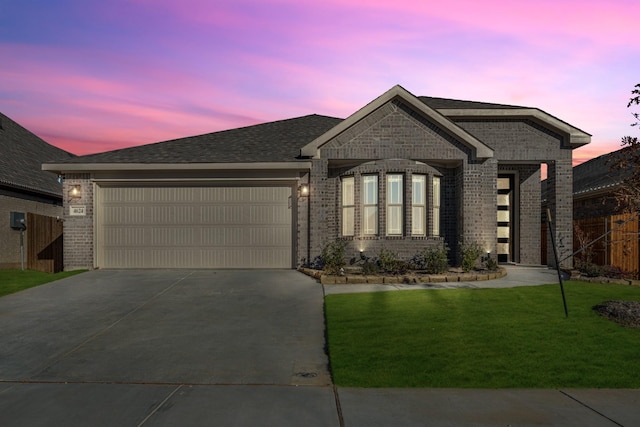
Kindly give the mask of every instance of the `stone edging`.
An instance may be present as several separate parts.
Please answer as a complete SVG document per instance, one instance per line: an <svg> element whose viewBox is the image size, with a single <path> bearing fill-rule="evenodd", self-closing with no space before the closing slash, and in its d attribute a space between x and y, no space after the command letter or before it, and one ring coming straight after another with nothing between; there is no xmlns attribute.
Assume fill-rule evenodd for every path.
<svg viewBox="0 0 640 427"><path fill-rule="evenodd" d="M299 268L299 271L318 280L323 284L400 284L404 283L408 284L431 283L454 282L465 282L491 280L501 278L507 275L506 269L499 267L498 271L489 273L478 272L468 273L452 273L440 275L413 274L397 275L398 276L358 275L346 274L342 276L328 275L324 274L322 270L317 270L306 268Z"/></svg>
<svg viewBox="0 0 640 427"><path fill-rule="evenodd" d="M579 276L577 277L572 277L571 280L575 280L587 282L592 283L609 284L632 285L636 286L640 286L640 280L620 279L609 278L603 277L587 277Z"/></svg>

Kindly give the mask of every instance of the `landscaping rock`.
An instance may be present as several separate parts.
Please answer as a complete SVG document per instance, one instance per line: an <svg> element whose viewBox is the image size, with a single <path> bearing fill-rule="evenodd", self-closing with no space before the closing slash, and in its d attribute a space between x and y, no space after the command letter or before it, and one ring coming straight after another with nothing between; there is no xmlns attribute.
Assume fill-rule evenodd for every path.
<svg viewBox="0 0 640 427"><path fill-rule="evenodd" d="M607 318L623 326L634 328L640 328L640 302L636 301L628 301L613 300L609 301L606 301L593 307L593 310L602 316Z"/></svg>

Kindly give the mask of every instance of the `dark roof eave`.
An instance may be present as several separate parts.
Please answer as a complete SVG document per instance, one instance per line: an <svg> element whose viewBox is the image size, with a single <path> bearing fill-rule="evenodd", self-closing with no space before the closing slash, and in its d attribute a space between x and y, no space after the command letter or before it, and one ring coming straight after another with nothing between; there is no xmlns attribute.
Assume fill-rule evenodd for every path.
<svg viewBox="0 0 640 427"><path fill-rule="evenodd" d="M0 181L0 186L8 188L18 192L24 192L32 194L37 195L54 198L58 200L62 200L62 186L60 186L60 193L55 193L50 191L28 186L22 185L16 183L5 181Z"/></svg>

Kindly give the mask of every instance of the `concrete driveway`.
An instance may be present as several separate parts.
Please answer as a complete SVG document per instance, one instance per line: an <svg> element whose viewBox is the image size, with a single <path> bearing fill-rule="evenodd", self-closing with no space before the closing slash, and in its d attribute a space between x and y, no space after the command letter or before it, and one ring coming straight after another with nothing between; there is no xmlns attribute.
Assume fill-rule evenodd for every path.
<svg viewBox="0 0 640 427"><path fill-rule="evenodd" d="M149 425L169 425L190 413L188 407L205 403L205 412L198 412L198 417L214 416L220 423L228 416L238 420L238 400L251 402L242 415L251 418L253 413L261 419L295 415L297 407L300 422L310 425L335 425L337 418L324 346L323 293L321 285L300 273L288 270L241 271L223 270L166 270L125 271L105 270L89 272L12 295L0 299L0 425ZM263 386L246 388L242 385Z"/></svg>
<svg viewBox="0 0 640 427"><path fill-rule="evenodd" d="M316 281L295 271L214 271L151 270L145 271L94 271L0 298L0 427L33 426L271 426L457 426L540 425L551 426L635 426L640 416L640 390L461 390L439 389L359 389L331 386L324 349L323 288ZM509 283L501 282L500 287L532 282L515 270Z"/></svg>

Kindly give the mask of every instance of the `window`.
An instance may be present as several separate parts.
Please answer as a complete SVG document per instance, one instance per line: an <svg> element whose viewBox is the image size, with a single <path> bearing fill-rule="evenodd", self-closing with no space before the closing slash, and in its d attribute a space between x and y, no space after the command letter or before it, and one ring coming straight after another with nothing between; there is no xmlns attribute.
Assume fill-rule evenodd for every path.
<svg viewBox="0 0 640 427"><path fill-rule="evenodd" d="M355 203L354 190L354 177L346 177L342 179L342 236L353 236L354 234Z"/></svg>
<svg viewBox="0 0 640 427"><path fill-rule="evenodd" d="M402 235L403 221L403 176L399 174L387 175L387 208L386 212L387 222L387 235Z"/></svg>
<svg viewBox="0 0 640 427"><path fill-rule="evenodd" d="M441 198L441 178L434 176L432 180L432 213L433 223L432 236L440 236L441 229L440 224Z"/></svg>
<svg viewBox="0 0 640 427"><path fill-rule="evenodd" d="M417 236L424 236L426 228L425 226L426 214L426 175L414 175L412 177L412 235Z"/></svg>
<svg viewBox="0 0 640 427"><path fill-rule="evenodd" d="M378 179L377 175L364 175L362 178L362 199L363 209L362 232L365 235L373 235L377 234L378 202Z"/></svg>

